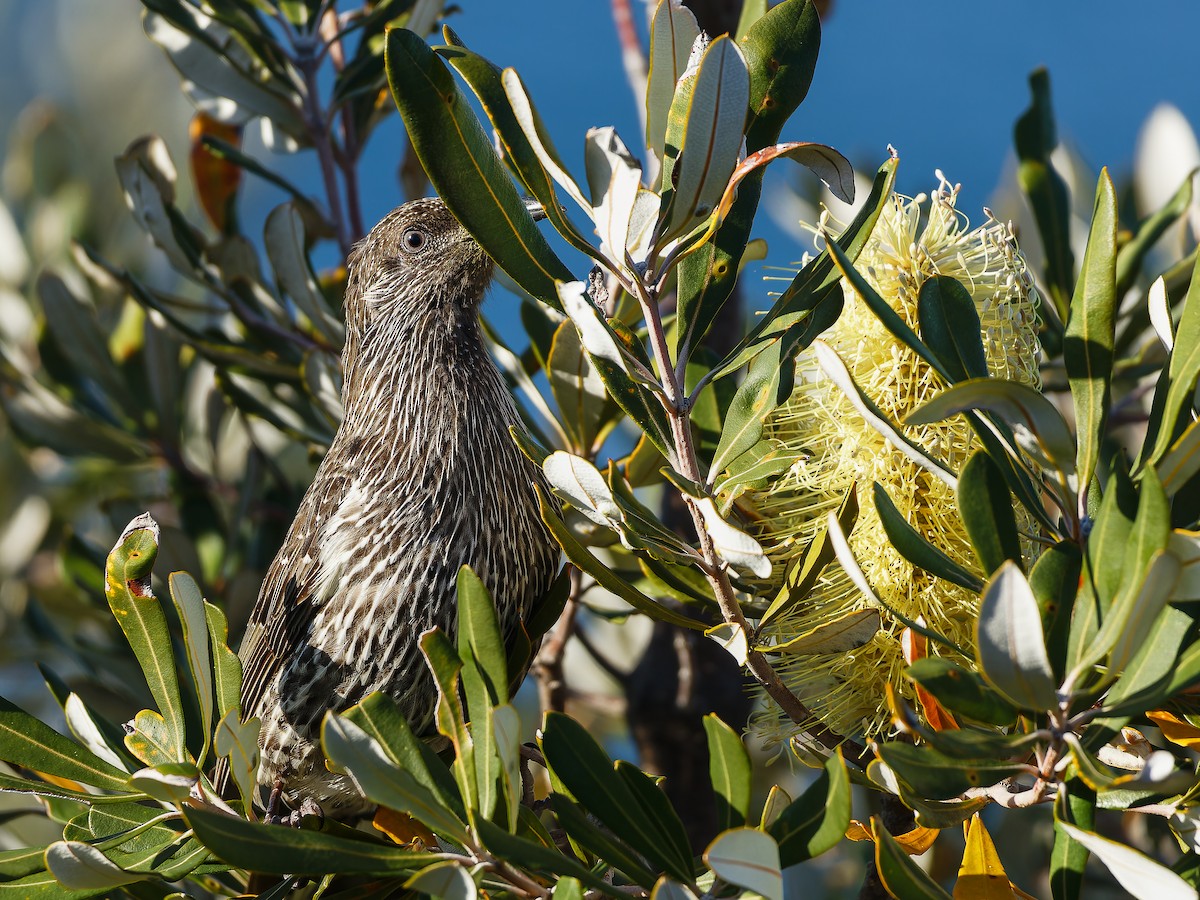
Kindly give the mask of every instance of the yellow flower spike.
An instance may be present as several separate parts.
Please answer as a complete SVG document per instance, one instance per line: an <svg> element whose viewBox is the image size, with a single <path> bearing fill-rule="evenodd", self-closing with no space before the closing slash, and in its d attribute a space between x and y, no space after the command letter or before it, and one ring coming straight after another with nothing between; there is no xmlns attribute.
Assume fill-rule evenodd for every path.
<svg viewBox="0 0 1200 900"><path fill-rule="evenodd" d="M811 350L798 357L795 392L767 421L763 436L792 456L791 466L765 489L742 497L756 522L754 533L780 574L803 551L852 488L861 510L848 542L868 582L887 606L945 636L970 654L979 596L913 567L890 545L873 501L873 483L880 483L898 510L920 534L969 571L979 570L950 487L901 453L864 420L839 388L824 376ZM939 274L956 278L974 298L991 375L1038 386L1035 290L1010 228L992 218L973 230L955 207L958 189L944 180L931 197L890 197L855 266L912 330L919 332L917 300L923 282ZM861 647L838 653L780 655L775 666L784 681L829 729L843 736L871 740L886 734L892 725L885 687L890 683L911 706L919 703L915 685L904 676L903 624L884 614L882 628ZM845 310L821 339L836 351L865 394L898 426L910 412L945 389L942 379L910 349L893 337L848 284L843 282ZM870 605L835 561L822 572L809 596L767 622L759 637L780 644ZM902 428L904 435L957 471L979 446L967 422L959 417L933 425ZM769 702L756 716L752 727L769 742L785 741L797 728ZM954 654L931 641L927 653ZM949 727L950 717L939 717L934 727Z"/></svg>

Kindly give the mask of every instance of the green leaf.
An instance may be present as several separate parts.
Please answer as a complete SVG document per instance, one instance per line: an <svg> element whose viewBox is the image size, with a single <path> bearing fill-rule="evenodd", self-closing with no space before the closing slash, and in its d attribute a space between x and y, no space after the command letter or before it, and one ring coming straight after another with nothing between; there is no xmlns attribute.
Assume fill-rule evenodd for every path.
<svg viewBox="0 0 1200 900"><path fill-rule="evenodd" d="M322 747L332 770L348 773L367 798L388 808L410 815L434 831L462 844L470 838L467 827L451 810L447 809L430 789L421 784L408 772L397 767L372 737L346 718L328 714L322 725Z"/></svg>
<svg viewBox="0 0 1200 900"><path fill-rule="evenodd" d="M546 845L521 835L511 834L487 821L480 821L479 826L480 839L488 851L511 863L546 874L567 876L558 881L554 895L562 890L564 881L568 882L575 878L595 890L619 900L624 895L617 888L595 876L584 866L555 847ZM565 798L555 797L559 801ZM615 862L606 858L606 862Z"/></svg>
<svg viewBox="0 0 1200 900"><path fill-rule="evenodd" d="M109 604L139 663L166 727L166 751L171 754L171 761L186 760L185 719L166 618L161 605L150 589L151 570L158 551L158 524L147 514L142 514L128 524L108 557L106 565L106 592Z"/></svg>
<svg viewBox="0 0 1200 900"><path fill-rule="evenodd" d="M375 692L341 714L377 741L380 747L396 767L403 770L436 795L440 803L461 819L466 816L457 784L447 766L426 742L416 737L407 719L391 697L380 692Z"/></svg>
<svg viewBox="0 0 1200 900"><path fill-rule="evenodd" d="M486 251L522 288L543 302L558 307L555 281L571 281L570 272L549 248L505 172L496 153L445 66L418 35L396 27L387 33L386 65L391 89L416 153L441 198Z"/></svg>
<svg viewBox="0 0 1200 900"><path fill-rule="evenodd" d="M1149 216L1138 225L1131 239L1121 245L1117 255L1115 271L1115 294L1117 298L1124 297L1133 284L1149 251L1177 220L1191 208L1193 199L1193 184L1197 173L1194 169L1185 177L1177 191L1163 207Z"/></svg>
<svg viewBox="0 0 1200 900"><path fill-rule="evenodd" d="M405 876L441 858L439 853L420 853L401 849L395 844L347 838L301 828L297 829L251 823L237 817L196 807L185 807L183 815L202 843L228 864L260 873L281 875L364 874Z"/></svg>
<svg viewBox="0 0 1200 900"><path fill-rule="evenodd" d="M1143 458L1150 463L1158 462L1162 458L1185 423L1189 421L1188 412L1192 407L1200 371L1200 255L1198 255L1184 303L1172 353L1167 368L1167 385L1165 395L1160 402L1158 395L1164 390L1161 382L1157 389L1147 436L1147 443L1154 434L1153 448L1147 457L1143 447Z"/></svg>
<svg viewBox="0 0 1200 900"><path fill-rule="evenodd" d="M305 249L306 243L304 219L293 200L274 208L267 217L264 228L264 247L279 285L332 347L341 347L345 339L345 326L330 313L330 306L314 275Z"/></svg>
<svg viewBox="0 0 1200 900"><path fill-rule="evenodd" d="M404 888L415 893L448 900L475 900L479 893L478 888L469 871L457 862L447 860L435 863L423 869L405 882Z"/></svg>
<svg viewBox="0 0 1200 900"><path fill-rule="evenodd" d="M649 776L634 765L624 760L617 760L614 765L617 775L628 789L636 804L632 811L640 816L658 830L664 842L663 851L672 855L675 860L691 860L692 852L685 827L659 783L659 779Z"/></svg>
<svg viewBox="0 0 1200 900"><path fill-rule="evenodd" d="M953 277L937 275L927 280L921 286L918 297L918 315L921 336L956 382L974 378L986 378L989 374L986 355L982 342L980 321L974 300L968 290Z"/></svg>
<svg viewBox="0 0 1200 900"><path fill-rule="evenodd" d="M1064 337L1063 356L1074 405L1078 444L1076 467L1079 475L1079 491L1086 494L1099 460L1109 406L1117 296L1115 292L1116 247L1118 218L1115 191L1107 170L1103 168L1098 182L1091 228L1079 278L1073 294Z"/></svg>
<svg viewBox="0 0 1200 900"><path fill-rule="evenodd" d="M462 680L470 721L469 728L474 749L475 781L479 791L478 813L486 819L493 816L498 798L497 781L501 777L500 760L495 744L494 717L495 706L508 700L508 680L506 652L491 597L483 583L468 566L463 566L458 573L457 588L459 617L458 630L458 652L463 661Z"/></svg>
<svg viewBox="0 0 1200 900"><path fill-rule="evenodd" d="M1009 777L1023 773L1026 769L1025 765L999 760L967 760L949 757L928 747L919 747L898 742L879 744L877 751L886 764L921 797L937 800L952 799L972 788L991 786Z"/></svg>
<svg viewBox="0 0 1200 900"><path fill-rule="evenodd" d="M907 521L895 506L885 488L876 481L873 486L874 505L889 541L902 556L914 565L938 577L977 593L982 589L983 583L977 576L963 568L943 551L931 543ZM959 493L963 490L965 471L959 480Z"/></svg>
<svg viewBox="0 0 1200 900"><path fill-rule="evenodd" d="M1200 420L1195 420L1188 425L1178 439L1162 457L1156 467L1167 495L1173 496L1180 492L1200 470Z"/></svg>
<svg viewBox="0 0 1200 900"><path fill-rule="evenodd" d="M441 630L429 630L420 637L420 646L438 686L438 703L435 715L438 731L450 740L455 750L455 759L451 767L470 820L474 819L474 813L480 808L479 799L480 795L475 768L473 739L466 725L466 720L460 696L460 674L464 665L447 636Z"/></svg>
<svg viewBox="0 0 1200 900"><path fill-rule="evenodd" d="M1040 611L1032 590L1016 563L1007 560L998 569L986 586L982 595L976 629L976 640L979 663L984 675L1006 700L1019 708L1038 712L1058 708L1055 677L1046 650Z"/></svg>
<svg viewBox="0 0 1200 900"><path fill-rule="evenodd" d="M36 287L46 324L63 356L68 358L78 375L95 381L110 400L128 409L134 406L128 388L116 366L92 304L81 301L54 271L45 271L37 278Z"/></svg>
<svg viewBox="0 0 1200 900"><path fill-rule="evenodd" d="M443 26L443 34L448 45L434 51L447 60L465 80L479 99L503 146L505 160L526 188L541 204L547 218L553 226L575 249L600 261L603 257L565 214L555 187L555 179L562 178L568 191L577 202L582 200L578 187L564 171L540 118L518 76L508 75L489 61L467 49L458 36L449 26Z"/></svg>
<svg viewBox="0 0 1200 900"><path fill-rule="evenodd" d="M178 803L187 798L200 777L199 771L193 763L169 763L144 768L130 775L130 785L158 801L169 803Z"/></svg>
<svg viewBox="0 0 1200 900"><path fill-rule="evenodd" d="M704 525L718 554L729 564L748 571L760 578L768 578L772 570L772 564L759 543L746 532L728 523L720 514L711 498L705 498L696 504L702 514Z"/></svg>
<svg viewBox="0 0 1200 900"><path fill-rule="evenodd" d="M717 807L717 820L720 828L734 828L743 825L748 820L752 785L752 774L749 756L739 735L713 713L704 716L703 720L708 744L710 777L713 785Z"/></svg>
<svg viewBox="0 0 1200 900"><path fill-rule="evenodd" d="M871 823L875 841L875 865L881 881L892 897L902 897L906 900L951 900L950 896L917 864L889 833L878 817L872 817Z"/></svg>
<svg viewBox="0 0 1200 900"><path fill-rule="evenodd" d="M672 118L681 100L686 102L686 122L679 147L670 148L671 128L668 132L667 157L674 151L677 160L673 166L663 165L662 205L659 215L657 247L670 239L687 233L716 208L737 165L749 102L750 80L743 55L737 44L726 35L711 41L700 59L698 70L677 87L671 110Z"/></svg>
<svg viewBox="0 0 1200 900"><path fill-rule="evenodd" d="M960 473L956 495L959 514L982 570L990 575L1008 560L1022 567L1022 553L1011 496L1001 471L987 454L981 451L970 457Z"/></svg>
<svg viewBox="0 0 1200 900"><path fill-rule="evenodd" d="M572 323L563 322L556 331L547 362L546 371L550 387L564 424L572 437L575 453L590 457L597 451L619 418L620 411L606 391L603 380L585 352L577 329Z"/></svg>
<svg viewBox="0 0 1200 900"><path fill-rule="evenodd" d="M1073 838L1060 824L1064 822L1089 831L1094 827L1094 817L1097 794L1076 776L1061 782L1054 804L1055 836L1051 858L1049 875L1053 900L1079 900L1082 896L1082 887L1089 850Z"/></svg>
<svg viewBox="0 0 1200 900"><path fill-rule="evenodd" d="M821 26L815 5L809 0L787 0L775 5L752 24L743 35L739 27L738 42L744 53L750 78L750 114L745 128L748 152L754 152L777 141L787 120L804 100L813 77L821 40Z"/></svg>
<svg viewBox="0 0 1200 900"><path fill-rule="evenodd" d="M735 828L723 832L714 839L704 853L704 861L720 879L748 890L754 894L770 900L783 900L784 894L779 848L771 835L753 828Z"/></svg>
<svg viewBox="0 0 1200 900"><path fill-rule="evenodd" d="M838 844L849 826L851 813L851 782L840 752L831 755L825 762L824 769L796 800L787 805L770 824L767 830L778 841L781 865L788 867L820 855Z"/></svg>
<svg viewBox="0 0 1200 900"><path fill-rule="evenodd" d="M1055 825L1095 855L1108 869L1125 890L1138 900L1195 900L1197 891L1169 869L1130 847L1060 820Z"/></svg>
<svg viewBox="0 0 1200 900"><path fill-rule="evenodd" d="M592 817L580 804L560 793L552 793L549 799L560 825L574 841L617 869L633 882L647 888L655 883L656 875L646 868L638 853L612 832L596 825Z"/></svg>
<svg viewBox="0 0 1200 900"><path fill-rule="evenodd" d="M11 764L86 785L114 791L130 792L128 774L62 735L5 699L0 698L0 759Z"/></svg>
<svg viewBox="0 0 1200 900"><path fill-rule="evenodd" d="M905 673L933 695L940 705L952 712L963 715L980 722L1003 726L1012 725L1016 716L1016 711L985 683L982 677L946 659L938 657L925 657L914 662Z"/></svg>
<svg viewBox="0 0 1200 900"><path fill-rule="evenodd" d="M201 761L206 757L212 732L215 692L210 653L210 640L208 632L204 598L199 587L191 576L182 572L173 572L169 577L169 591L178 616L182 632L184 649L199 707L204 744L200 757Z"/></svg>
<svg viewBox="0 0 1200 900"><path fill-rule="evenodd" d="M1162 610L1130 662L1124 666L1120 676L1105 698L1104 704L1109 717L1140 714L1161 704L1174 694L1169 688L1178 671L1176 665L1180 650L1193 624L1193 617L1169 604Z"/></svg>
<svg viewBox="0 0 1200 900"><path fill-rule="evenodd" d="M654 151L659 157L663 157L668 114L678 81L685 71L693 44L700 31L693 13L678 0L661 0L655 8L650 24L650 42L645 103L646 117L646 146Z"/></svg>
<svg viewBox="0 0 1200 900"><path fill-rule="evenodd" d="M1039 68L1029 76L1032 98L1031 105L1017 121L1014 131L1016 150L1019 159L1018 180L1031 205L1046 260L1045 277L1058 321L1066 321L1074 277L1074 261L1070 238L1070 199L1066 183L1052 165L1050 155L1058 143L1051 104L1049 76L1045 68Z"/></svg>
<svg viewBox="0 0 1200 900"><path fill-rule="evenodd" d="M914 441L909 439L897 426L893 424L868 395L858 386L845 363L834 349L822 340L813 341L813 353L822 371L843 393L851 404L869 425L890 441L894 447L911 461L926 470L953 489L957 487L957 478L949 468ZM913 424L911 414L908 423ZM936 402L944 393L930 403Z"/></svg>
<svg viewBox="0 0 1200 900"><path fill-rule="evenodd" d="M248 808L257 794L257 774L260 758L258 739L261 729L261 719L252 716L247 722L240 722L240 710L234 706L218 722L214 738L216 755L229 758L229 772L245 804Z"/></svg>
<svg viewBox="0 0 1200 900"><path fill-rule="evenodd" d="M1044 465L1058 470L1064 483L1075 471L1075 442L1062 416L1049 400L1034 388L1024 384L996 379L972 379L951 386L907 416L905 425L929 424L969 410L986 410L996 413L1015 431L1017 440L1023 449Z"/></svg>
<svg viewBox="0 0 1200 900"><path fill-rule="evenodd" d="M655 866L660 867L674 878L684 882L692 881L692 861L690 852L680 852L674 826L682 830L677 819L673 822L651 814L627 779L615 772L610 759L585 729L575 721L560 713L550 712L546 717L541 739L543 753L553 778L571 798L578 800L602 823L625 840Z"/></svg>
<svg viewBox="0 0 1200 900"><path fill-rule="evenodd" d="M175 270L186 275L199 267L202 237L182 220L174 206L176 171L165 143L158 137L152 135L136 139L116 161L117 171L127 203L138 224L164 253Z"/></svg>
<svg viewBox="0 0 1200 900"><path fill-rule="evenodd" d="M213 680L217 719L223 718L234 710L240 710L240 695L242 675L241 662L237 655L230 650L228 644L228 630L225 615L219 607L205 601L204 606L207 629L211 642L211 651L213 662Z"/></svg>
<svg viewBox="0 0 1200 900"><path fill-rule="evenodd" d="M1058 683L1066 674L1072 614L1080 587L1082 571L1082 557L1078 544L1068 541L1062 541L1042 551L1030 572L1029 582L1040 609L1048 654Z"/></svg>
<svg viewBox="0 0 1200 900"><path fill-rule="evenodd" d="M719 440L710 465L708 480L710 484L738 458L760 442L766 418L789 397L793 389L795 364L794 359L778 355L784 348L783 342L776 342L753 359L746 377L734 395L726 412Z"/></svg>
<svg viewBox="0 0 1200 900"><path fill-rule="evenodd" d="M676 612L644 595L592 554L578 542L539 489L538 493L542 519L571 562L590 575L605 589L615 594L634 608L656 620L696 630L704 630L708 625Z"/></svg>
<svg viewBox="0 0 1200 900"><path fill-rule="evenodd" d="M1139 493L1122 467L1116 465L1106 488L1086 544L1088 572L1103 609L1107 609L1120 590L1126 579L1126 554L1131 543L1131 536L1140 498Z"/></svg>
<svg viewBox="0 0 1200 900"><path fill-rule="evenodd" d="M490 704L494 706L507 701L508 676L504 644L497 619L496 608L488 591L479 577L468 566L463 566L457 575L458 621L458 650L464 660L473 658L486 682Z"/></svg>

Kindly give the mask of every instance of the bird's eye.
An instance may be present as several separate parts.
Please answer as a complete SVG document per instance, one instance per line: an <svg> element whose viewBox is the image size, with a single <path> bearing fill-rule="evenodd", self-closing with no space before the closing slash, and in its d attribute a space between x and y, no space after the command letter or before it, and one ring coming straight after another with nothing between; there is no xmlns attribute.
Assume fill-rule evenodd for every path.
<svg viewBox="0 0 1200 900"><path fill-rule="evenodd" d="M404 248L410 252L417 252L424 248L427 242L427 236L425 232L419 229L413 228L405 232L402 239Z"/></svg>

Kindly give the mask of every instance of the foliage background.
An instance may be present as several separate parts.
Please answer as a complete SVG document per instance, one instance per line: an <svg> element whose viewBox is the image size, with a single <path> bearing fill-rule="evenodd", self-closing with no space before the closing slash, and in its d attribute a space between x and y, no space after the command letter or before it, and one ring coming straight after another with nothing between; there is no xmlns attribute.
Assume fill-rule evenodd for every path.
<svg viewBox="0 0 1200 900"><path fill-rule="evenodd" d="M1133 16L1119 3L1059 4L1047 11L1025 2L1005 10L951 2L926 3L895 20L874 3L840 1L825 22L824 42L812 93L789 130L836 146L869 171L886 143L895 144L905 158L898 190L910 194L929 188L935 166L966 186L959 206L976 220L984 203L995 203L1000 216L1018 214L1011 198L1011 123L1029 102L1024 75L1037 64L1049 64L1054 82L1054 103L1062 135L1086 164L1109 164L1122 184L1153 158L1137 143L1141 125L1157 102L1172 102L1192 123L1200 123L1200 95L1193 88L1188 40L1200 24L1200 10L1185 2L1158 4L1155 16ZM138 32L136 0L96 3L63 0L53 3L15 2L0 7L0 128L5 144L21 131L17 113L36 95L56 102L73 132L62 162L90 195L88 220L76 235L101 240L104 253L132 267L159 265L127 218L110 160L140 133L164 134L182 169L188 108L163 55ZM598 2L529 4L467 3L453 24L472 48L501 64L518 65L527 83L535 87L552 136L574 168L583 131L592 124L612 123L624 134L637 134L634 99L625 81L608 4ZM402 198L393 181L403 127L393 115L372 142L363 169L366 221L373 222ZM4 628L0 692L20 702L42 688L21 629ZM767 263L778 264L799 255L799 248L782 224L796 218L785 192L767 190L767 196L782 197L755 228L773 247ZM312 194L320 193L309 154L271 160L271 164ZM269 209L283 198L256 179L247 180L241 206L248 214ZM36 528L12 529L0 551L0 564L18 561ZM498 290L488 312L504 333L520 327L509 321L513 306ZM63 252L50 221L37 266ZM751 307L766 305L752 268L743 282ZM23 605L12 589L0 592L5 608L16 614ZM8 491L20 494L21 470L13 468ZM775 171L767 177L781 187L787 176ZM622 735L613 733L612 750L622 752ZM1091 170L1077 179L1084 186L1095 182ZM1181 178L1173 172L1164 179L1172 190ZM185 209L189 187L181 177ZM318 266L336 262L317 255ZM1178 173L1195 163L1180 160ZM582 262L563 254L581 272Z"/></svg>

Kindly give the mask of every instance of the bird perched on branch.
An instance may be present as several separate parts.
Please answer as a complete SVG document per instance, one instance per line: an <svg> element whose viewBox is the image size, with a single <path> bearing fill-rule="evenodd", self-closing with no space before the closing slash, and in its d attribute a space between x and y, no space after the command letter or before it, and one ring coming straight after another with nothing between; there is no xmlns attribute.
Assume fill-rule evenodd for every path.
<svg viewBox="0 0 1200 900"><path fill-rule="evenodd" d="M318 740L324 713L346 709L376 690L392 696L418 735L432 724L437 690L417 643L421 633L435 626L456 635L456 577L461 565L469 565L492 593L505 641L510 641L536 599L546 593L558 569L560 550L541 520L533 483L542 483L541 471L518 450L509 429L523 427L512 399L484 344L477 311L495 269L492 261L438 198L401 205L374 227L349 255L345 309L347 336L342 358L344 419L265 578L242 643L242 714L261 717L259 783L273 788L271 806L314 801L323 813L342 820L367 814L373 807L346 776L327 771Z"/></svg>

